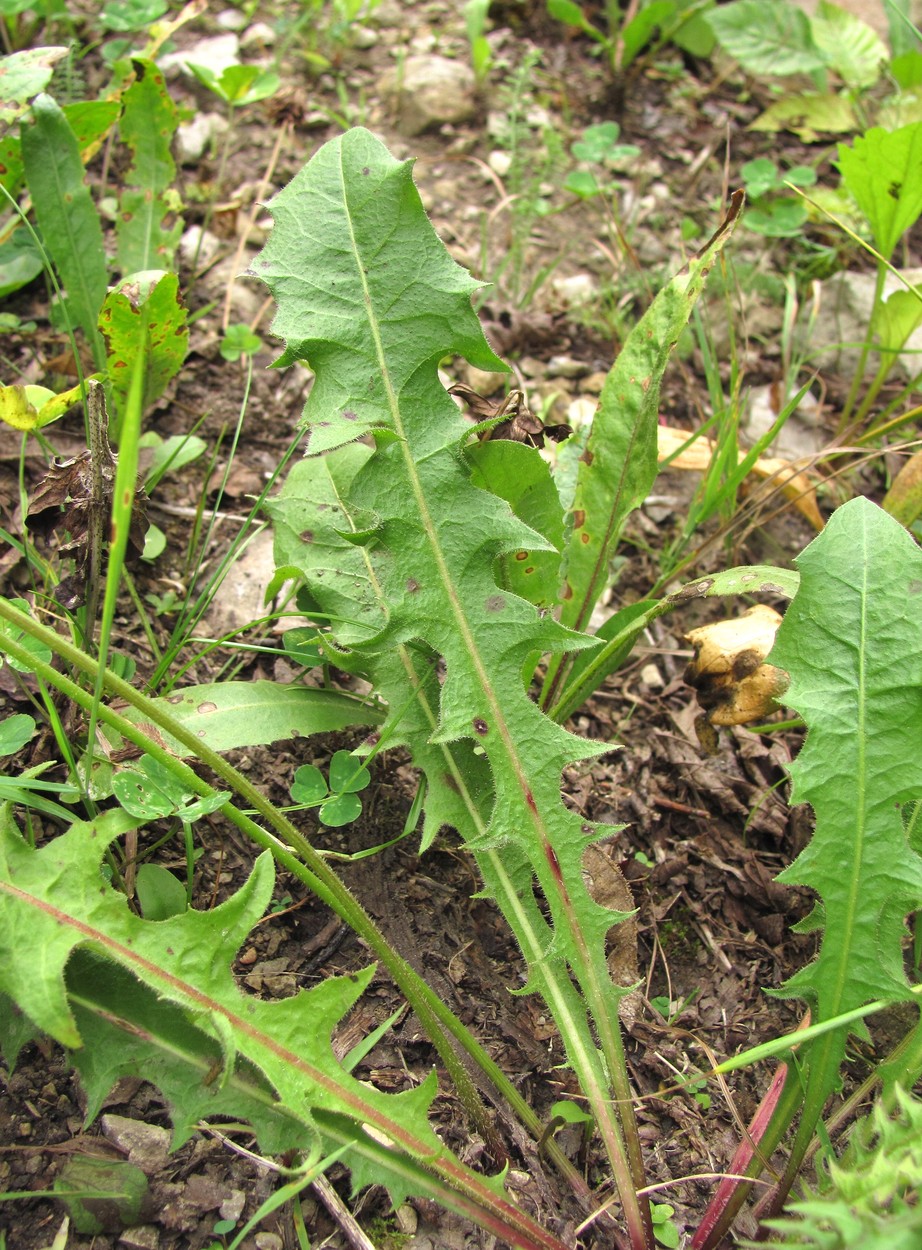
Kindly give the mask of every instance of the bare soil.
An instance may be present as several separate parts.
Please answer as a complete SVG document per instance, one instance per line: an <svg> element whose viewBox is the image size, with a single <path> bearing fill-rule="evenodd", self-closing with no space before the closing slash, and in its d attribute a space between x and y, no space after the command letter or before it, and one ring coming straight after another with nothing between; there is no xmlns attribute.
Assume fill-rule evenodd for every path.
<svg viewBox="0 0 922 1250"><path fill-rule="evenodd" d="M718 756L704 757L695 736L693 695L681 679L689 651L680 634L721 609L708 606L663 624L574 720L575 731L613 746L601 763L566 776L567 799L579 812L614 826L608 849L628 877L637 907L644 1003L626 1039L652 1182L724 1170L769 1078L765 1067L735 1075L731 1088L672 1094L676 1079L797 1025L798 1006L765 996L813 955L815 938L790 932L812 903L806 894L772 881L809 837L809 814L787 806L786 764L799 747L796 732L771 738L739 730L722 735ZM393 58L385 41L361 51L343 49L333 71L312 80L294 44L282 64L291 126L270 181L270 195L338 128L343 86L353 117L381 133L397 156L417 156L416 176L437 228L454 256L485 277L518 243L523 220L500 207L505 188L489 171L489 117L511 103L506 84L531 51L540 53L527 94L569 143L586 124L618 117L623 141L640 146L636 177L621 175L628 246L611 262L614 235L598 205L573 206L562 216L531 220L523 247L524 285L535 293L517 304L505 270L482 311L495 344L526 376L534 395L558 394L550 410L561 419L583 384L551 367L558 356L581 362L583 377L608 370L620 339L657 284L682 262L682 217L698 220L703 240L715 225L729 167L766 152L799 161L804 153L793 139L768 140L744 129L759 109L748 85L671 52L653 61L616 92L586 40L564 34L536 2L493 5L500 61L473 121L406 140L376 86ZM343 868L343 875L399 951L425 975L541 1112L572 1089L559 1041L537 998L509 994L522 983L522 962L500 915L477 892L476 869L452 831L420 859L412 838ZM244 396L242 367L221 360L217 348L227 278L220 264L186 281L191 311L201 311L183 374L149 421L164 436L198 427L217 458L208 484L207 457L167 480L150 503L149 516L167 533L167 554L132 569L141 595L189 592L184 554L201 499L211 505ZM0 1190L45 1192L74 1155L117 1156L118 1119L84 1125L82 1096L58 1047L36 1040L0 1076ZM277 1183L272 1172L205 1133L151 1165L142 1231L68 1237L72 1250L114 1250L115 1245L184 1250L210 1245L223 1210L245 1220ZM238 955L235 970L252 992L277 998L368 963L368 953L328 910L281 873L275 910ZM209 558L217 561L296 432L305 376L267 372L272 344L258 358L245 424ZM224 205L212 222L230 259L282 124L272 102L235 120L231 161L219 188L214 153L183 171L187 223L204 218L209 195ZM488 1246L490 1239L421 1201L395 1223L383 1191L370 1190L353 1203L345 1176L334 1170L330 1180L379 1248ZM304 813L298 818L319 847L351 852L386 841L404 827L414 788L413 774L397 751L379 756L363 818L344 830L326 830ZM657 578L658 547L682 525L689 476L673 472L658 482L659 510L633 524L617 595L638 598ZM787 564L812 535L803 519L784 509L775 519L715 539L687 575L755 559ZM360 1074L384 1089L399 1089L422 1080L437 1060L415 1019L406 1015L365 1060ZM197 906L208 906L248 875L253 853L235 832L210 819L198 824ZM3 354L32 380L52 384L64 344L50 328L44 292L37 285L7 302L37 329L7 336ZM743 326L738 345L749 383L780 377L777 306L736 290L728 297ZM501 1121L522 1204L555 1227L582 1219L571 1197ZM250 750L236 761L269 796L284 803L295 767L353 743L350 739ZM63 1217L60 1203L41 1195L0 1204L0 1227L11 1250L50 1247ZM691 425L708 404L699 357L693 350L669 372L662 398L668 424ZM169 1129L159 1092L138 1079L115 1086L103 1114ZM0 429L0 525L19 529L19 437ZM339 1042L343 1050L400 1005L389 979L379 973ZM435 1119L446 1141L469 1161L484 1155L445 1081ZM464 56L463 24L451 5L406 7L407 39L436 25ZM346 1245L346 1233L313 1191L301 1206L312 1245ZM543 272L553 264L553 279L589 272L599 284L595 312L574 312ZM681 1227L692 1228L715 1183L707 1178L664 1191ZM245 1244L267 1250L297 1245L290 1206L283 1206ZM149 673L153 658L127 600L115 644ZM607 1183L594 1152L570 1129L560 1138L596 1186ZM72 456L83 444L79 418L68 418L49 438L58 456ZM0 553L6 593L28 593L29 573L11 552ZM258 654L243 658L241 676L285 678L284 660ZM256 320L265 294L244 282L231 320ZM227 656L215 652L192 663L185 680L206 681L222 672ZM0 697L9 712L28 709L24 687L3 670ZM739 235L739 257L758 268L771 246L756 235ZM10 772L44 762L54 743L43 737L8 765ZM201 90L182 77L171 88L192 110L214 107ZM180 33L181 45L215 32L214 12ZM32 442L24 464L30 490L46 469ZM167 866L182 863L181 846L168 842L158 854ZM608 1246L611 1234L589 1229L580 1244ZM165 640L170 618L152 614L153 629ZM277 647L272 631L256 631L250 641Z"/></svg>

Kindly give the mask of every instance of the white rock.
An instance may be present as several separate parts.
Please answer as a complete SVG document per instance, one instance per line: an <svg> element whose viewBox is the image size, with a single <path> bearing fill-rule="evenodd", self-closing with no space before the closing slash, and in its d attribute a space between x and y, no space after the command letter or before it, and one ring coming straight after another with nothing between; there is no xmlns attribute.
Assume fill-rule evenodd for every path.
<svg viewBox="0 0 922 1250"><path fill-rule="evenodd" d="M824 348L818 359L825 368L834 365L849 375L857 368L860 357L860 345L867 336L875 286L874 273L845 271L822 283L820 305L809 343L811 349ZM905 378L913 376L918 370L919 354L922 350L922 326L910 336L901 355L897 356L893 368L894 373ZM906 288L896 276L887 272L883 290L885 301L894 291ZM865 367L865 376L872 376L878 367L880 357L873 349L868 355ZM910 285L922 284L922 268L903 270L903 276Z"/></svg>
<svg viewBox="0 0 922 1250"><path fill-rule="evenodd" d="M499 149L495 149L489 153L488 160L489 167L500 177L505 177L512 165L512 155L507 151Z"/></svg>
<svg viewBox="0 0 922 1250"><path fill-rule="evenodd" d="M246 26L247 19L246 14L237 9L230 8L221 11L215 18L216 23L222 30L226 31L239 32Z"/></svg>
<svg viewBox="0 0 922 1250"><path fill-rule="evenodd" d="M567 277L559 277L552 280L551 286L556 295L570 305L578 305L586 303L598 295L598 279L587 273L580 273Z"/></svg>
<svg viewBox="0 0 922 1250"><path fill-rule="evenodd" d="M382 77L379 84L382 94L391 99L396 108L398 129L406 136L414 136L439 125L464 121L472 117L476 109L474 75L469 65L438 56L409 56L399 69L388 70Z"/></svg>
<svg viewBox="0 0 922 1250"><path fill-rule="evenodd" d="M174 148L176 157L181 165L195 165L200 161L210 143L226 132L228 124L224 117L215 112L204 112L195 114L192 120L179 125L177 129Z"/></svg>
<svg viewBox="0 0 922 1250"><path fill-rule="evenodd" d="M204 66L220 76L224 69L239 62L239 39L236 33L231 32L203 39L189 49L168 54L160 58L158 63L163 70L178 67L188 73L192 73L188 69L189 63Z"/></svg>
<svg viewBox="0 0 922 1250"><path fill-rule="evenodd" d="M241 36L241 45L242 49L259 48L267 48L273 46L277 41L277 31L266 22L256 22L248 28Z"/></svg>
<svg viewBox="0 0 922 1250"><path fill-rule="evenodd" d="M194 265L200 268L210 263L221 246L221 241L209 231L205 230L198 224L193 224L184 233L179 244L179 252L180 258L184 265L190 267Z"/></svg>

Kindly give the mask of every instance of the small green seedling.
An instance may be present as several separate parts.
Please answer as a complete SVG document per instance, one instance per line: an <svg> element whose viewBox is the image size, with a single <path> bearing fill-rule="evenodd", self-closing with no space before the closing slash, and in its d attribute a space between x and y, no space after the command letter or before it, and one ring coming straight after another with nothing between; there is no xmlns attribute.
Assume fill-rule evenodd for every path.
<svg viewBox="0 0 922 1250"><path fill-rule="evenodd" d="M319 818L323 824L333 827L340 827L355 821L362 812L362 802L357 793L370 784L371 777L367 769L358 762L352 753L340 750L334 753L330 763L328 784L320 769L313 765L303 765L296 771L290 793L295 803L307 807L319 807Z"/></svg>
<svg viewBox="0 0 922 1250"><path fill-rule="evenodd" d="M196 798L179 783L173 773L152 757L144 756L134 766L121 770L113 776L112 790L120 805L131 815L146 820L176 816L186 823L191 823L203 816L217 810L227 802L229 794L219 791L206 798Z"/></svg>
<svg viewBox="0 0 922 1250"><path fill-rule="evenodd" d="M817 172L809 166L796 166L786 171L780 170L776 163L765 156L745 163L740 170L750 206L745 214L744 223L749 229L769 237L794 237L799 233L807 217L806 205L799 199L793 199L786 195L786 183L803 188L814 186Z"/></svg>
<svg viewBox="0 0 922 1250"><path fill-rule="evenodd" d="M228 326L219 348L222 358L230 362L236 361L245 356L250 357L262 349L265 345L260 337L251 330L246 324L239 323Z"/></svg>
<svg viewBox="0 0 922 1250"><path fill-rule="evenodd" d="M602 181L590 170L576 170L570 173L564 184L564 189L585 200L610 191L619 184L612 178L612 171L622 171L628 163L640 156L640 150L636 145L619 143L620 127L616 122L606 122L585 128L582 138L571 145L571 153L578 161L599 167L602 172Z"/></svg>
<svg viewBox="0 0 922 1250"><path fill-rule="evenodd" d="M654 1235L657 1242L671 1250L676 1250L679 1244L680 1236L679 1231L673 1219L676 1210L669 1204L659 1204L651 1202L650 1207Z"/></svg>
<svg viewBox="0 0 922 1250"><path fill-rule="evenodd" d="M281 79L274 71L263 70L256 66L237 64L228 66L218 75L209 67L189 62L189 69L201 83L232 109L252 105L273 95L279 88Z"/></svg>

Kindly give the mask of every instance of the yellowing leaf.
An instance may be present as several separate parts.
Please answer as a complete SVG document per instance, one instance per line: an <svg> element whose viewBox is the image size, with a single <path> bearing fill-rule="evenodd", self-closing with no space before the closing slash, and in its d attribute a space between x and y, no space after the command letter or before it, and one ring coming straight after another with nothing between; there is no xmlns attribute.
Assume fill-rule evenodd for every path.
<svg viewBox="0 0 922 1250"><path fill-rule="evenodd" d="M797 510L819 531L825 526L818 507L815 491L815 484L802 461L791 462L781 458L761 457L752 466L751 473L765 480L771 479L785 497L791 500ZM676 451L691 438L690 432L666 426L658 426L658 457L661 462L675 455L670 467L691 471L705 472L715 452L714 442L701 436L675 456ZM740 448L738 460L742 461L747 453Z"/></svg>
<svg viewBox="0 0 922 1250"><path fill-rule="evenodd" d="M39 409L50 398L54 398L54 392L38 386L24 386L16 384L10 386L0 387L0 419L17 430L30 431L39 425Z"/></svg>

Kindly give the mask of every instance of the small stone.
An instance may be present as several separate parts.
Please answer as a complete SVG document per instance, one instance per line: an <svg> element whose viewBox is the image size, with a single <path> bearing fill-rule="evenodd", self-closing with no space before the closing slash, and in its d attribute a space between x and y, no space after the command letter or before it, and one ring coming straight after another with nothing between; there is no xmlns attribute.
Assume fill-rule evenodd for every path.
<svg viewBox="0 0 922 1250"><path fill-rule="evenodd" d="M220 114L212 112L197 113L191 121L181 124L177 129L174 147L176 156L182 165L196 165L204 154L207 147L227 130L227 121Z"/></svg>
<svg viewBox="0 0 922 1250"><path fill-rule="evenodd" d="M241 36L241 48L245 50L271 48L277 41L277 32L273 27L264 22L256 22L247 29Z"/></svg>
<svg viewBox="0 0 922 1250"><path fill-rule="evenodd" d="M597 406L594 400L581 397L571 402L567 408L566 421L576 430L586 428L591 425Z"/></svg>
<svg viewBox="0 0 922 1250"><path fill-rule="evenodd" d="M223 9L215 18L216 23L222 30L226 31L239 32L246 24L247 19L246 14L237 9Z"/></svg>
<svg viewBox="0 0 922 1250"><path fill-rule="evenodd" d="M254 1243L257 1250L283 1250L283 1240L278 1234L263 1231L256 1234L254 1238Z"/></svg>
<svg viewBox="0 0 922 1250"><path fill-rule="evenodd" d="M499 394L505 387L509 380L509 375L485 371L468 365L464 372L467 383L471 388L483 397L491 397Z"/></svg>
<svg viewBox="0 0 922 1250"><path fill-rule="evenodd" d="M571 357L557 355L551 357L547 364L546 374L551 377L576 378L586 375L589 371L589 366L584 362Z"/></svg>
<svg viewBox="0 0 922 1250"><path fill-rule="evenodd" d="M491 170L501 178L507 175L512 164L512 156L509 152L499 149L495 149L489 153L488 160L488 164Z"/></svg>
<svg viewBox="0 0 922 1250"><path fill-rule="evenodd" d="M130 1250L158 1250L160 1238L158 1229L153 1225L142 1225L127 1229L119 1237L118 1245L123 1246Z"/></svg>
<svg viewBox="0 0 922 1250"><path fill-rule="evenodd" d="M467 64L440 56L408 56L401 67L386 71L379 84L382 95L390 97L396 109L398 128L403 135L411 137L446 123L457 123L470 119L476 111L474 74Z"/></svg>
<svg viewBox="0 0 922 1250"><path fill-rule="evenodd" d="M661 688L664 684L664 680L656 664L650 663L643 667L640 674L640 681L651 689Z"/></svg>
<svg viewBox="0 0 922 1250"><path fill-rule="evenodd" d="M581 382L581 389L586 392L596 395L600 394L608 376L607 372L598 371L592 373Z"/></svg>
<svg viewBox="0 0 922 1250"><path fill-rule="evenodd" d="M200 267L207 266L213 259L221 246L220 240L211 231L203 230L200 225L194 224L185 231L180 241L179 252L182 263L189 267L195 266Z"/></svg>
<svg viewBox="0 0 922 1250"><path fill-rule="evenodd" d="M159 58L158 65L164 70L178 67L191 76L190 64L199 65L211 70L218 78L228 66L239 63L239 39L236 33L230 32L224 34L203 39L192 47L183 51L167 54Z"/></svg>
<svg viewBox="0 0 922 1250"><path fill-rule="evenodd" d="M166 1129L112 1113L103 1115L101 1122L104 1135L128 1157L129 1161L148 1175L154 1174L168 1158L170 1146L170 1134Z"/></svg>
<svg viewBox="0 0 922 1250"><path fill-rule="evenodd" d="M360 50L366 50L374 47L378 43L379 37L377 32L369 26L360 25L353 28L350 33L350 41L354 47Z"/></svg>
<svg viewBox="0 0 922 1250"><path fill-rule="evenodd" d="M418 1215L415 1209L410 1205L405 1203L395 1210L394 1217L401 1234L411 1236L416 1233L418 1225Z"/></svg>
<svg viewBox="0 0 922 1250"><path fill-rule="evenodd" d="M567 277L563 277L552 280L551 286L557 296L571 306L575 306L587 303L598 295L598 280L592 275L584 272Z"/></svg>
<svg viewBox="0 0 922 1250"><path fill-rule="evenodd" d="M242 1214L246 1201L246 1194L241 1190L232 1190L219 1207L219 1213L222 1219L229 1220L236 1223Z"/></svg>

